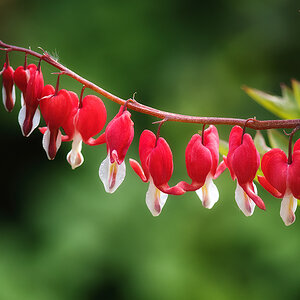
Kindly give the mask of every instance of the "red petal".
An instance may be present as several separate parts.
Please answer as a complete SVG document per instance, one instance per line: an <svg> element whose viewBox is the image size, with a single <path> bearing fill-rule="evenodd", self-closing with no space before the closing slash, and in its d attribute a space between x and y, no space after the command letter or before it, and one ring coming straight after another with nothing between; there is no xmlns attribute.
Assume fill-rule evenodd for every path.
<svg viewBox="0 0 300 300"><path fill-rule="evenodd" d="M272 186L282 195L286 192L287 172L287 167L288 167L286 154L280 149L272 149L263 156L261 164L262 170L264 174L266 179L269 183Z"/></svg>
<svg viewBox="0 0 300 300"><path fill-rule="evenodd" d="M293 152L298 151L300 150L300 139L298 139L295 143L294 147Z"/></svg>
<svg viewBox="0 0 300 300"><path fill-rule="evenodd" d="M155 146L156 141L156 137L154 133L149 130L144 130L141 135L140 137L139 144L139 154L142 168L143 168L146 177L149 178L150 174L149 173L149 156L151 152Z"/></svg>
<svg viewBox="0 0 300 300"><path fill-rule="evenodd" d="M223 158L230 172L231 176L233 180L235 179L235 175L233 170L232 167L232 158L234 151L235 153L236 148L240 146L243 132L243 129L239 126L234 126L231 131L230 133L229 140L229 150L226 159Z"/></svg>
<svg viewBox="0 0 300 300"><path fill-rule="evenodd" d="M166 140L160 137L157 141L157 145L154 147L149 156L149 171L156 187L158 187L168 183L172 175L173 169L173 159L171 150Z"/></svg>
<svg viewBox="0 0 300 300"><path fill-rule="evenodd" d="M121 164L124 160L129 147L133 139L134 135L134 124L131 119L131 115L127 110L121 113L119 111L119 116L114 118L107 126L106 130L105 130L107 146L111 153L114 149L118 154L118 164ZM113 158L111 155L111 161Z"/></svg>
<svg viewBox="0 0 300 300"><path fill-rule="evenodd" d="M218 132L216 127L212 125L210 125L207 130L204 131L204 146L208 148L211 153L212 163L211 171L212 175L214 175L218 166L219 158L219 137Z"/></svg>
<svg viewBox="0 0 300 300"><path fill-rule="evenodd" d="M71 111L72 107L72 102L68 91L63 89L61 90L55 95L48 97L49 93L53 90L53 86L47 85L44 89L43 98L40 102L40 106L41 112L47 124L48 128L58 128L64 124L67 120Z"/></svg>
<svg viewBox="0 0 300 300"><path fill-rule="evenodd" d="M15 103L15 98L14 100L15 95L13 93L14 82L13 78L14 72L13 68L10 66L6 66L6 62L4 65L4 69L2 75L3 88L4 88L6 95L6 97L2 100L5 102L4 104L7 111L11 112L13 108Z"/></svg>
<svg viewBox="0 0 300 300"><path fill-rule="evenodd" d="M266 210L265 205L263 201L258 195L254 193L253 183L252 182L250 183L241 185L241 186L248 196L254 201L257 206L263 210Z"/></svg>
<svg viewBox="0 0 300 300"><path fill-rule="evenodd" d="M256 175L257 169L258 171L260 161L260 157L258 152L255 147L253 140L249 134L244 134L243 143L235 149L231 157L231 163L232 169L235 174L240 185L246 184L248 182L252 182Z"/></svg>
<svg viewBox="0 0 300 300"><path fill-rule="evenodd" d="M79 101L77 94L72 91L69 91L69 93L71 101L71 110L69 115L67 119L62 126L67 136L68 134L70 140L71 139L72 139L75 132L74 118L78 111Z"/></svg>
<svg viewBox="0 0 300 300"><path fill-rule="evenodd" d="M192 136L192 137L186 148L185 155L186 164L187 172L193 183L198 183L202 186L204 183L209 172L210 172L212 165L212 157L211 153L208 148L207 148L202 144L202 140L200 134L196 134Z"/></svg>
<svg viewBox="0 0 300 300"><path fill-rule="evenodd" d="M33 111L35 111L39 104L38 100L41 99L43 91L44 86L44 82L43 77L41 70L36 69L36 71L34 68L30 69L30 78L27 85L24 101L27 107L31 106Z"/></svg>
<svg viewBox="0 0 300 300"><path fill-rule="evenodd" d="M76 128L80 133L84 142L85 142L90 138L98 134L103 128L105 124L106 120L106 109L104 104L100 98L96 96L92 95L88 95L83 98L82 102L82 106L79 108L76 119Z"/></svg>
<svg viewBox="0 0 300 300"><path fill-rule="evenodd" d="M295 198L299 199L300 197L300 151L295 151L292 158L292 164L289 166L288 171L288 185L292 192Z"/></svg>
<svg viewBox="0 0 300 300"><path fill-rule="evenodd" d="M20 66L15 70L14 75L14 81L18 88L24 93L26 92L27 82L27 75L26 71L23 66Z"/></svg>
<svg viewBox="0 0 300 300"><path fill-rule="evenodd" d="M227 167L225 161L223 160L218 166L214 176L213 179L217 179L226 169Z"/></svg>
<svg viewBox="0 0 300 300"><path fill-rule="evenodd" d="M129 159L129 162L132 168L136 174L140 177L143 182L148 182L149 180L149 176L148 178L146 177L142 168L139 163L135 160L133 159Z"/></svg>
<svg viewBox="0 0 300 300"><path fill-rule="evenodd" d="M266 178L262 176L258 176L258 180L262 187L265 189L271 194L275 197L278 198L282 198L283 196L284 195L277 190L268 182Z"/></svg>

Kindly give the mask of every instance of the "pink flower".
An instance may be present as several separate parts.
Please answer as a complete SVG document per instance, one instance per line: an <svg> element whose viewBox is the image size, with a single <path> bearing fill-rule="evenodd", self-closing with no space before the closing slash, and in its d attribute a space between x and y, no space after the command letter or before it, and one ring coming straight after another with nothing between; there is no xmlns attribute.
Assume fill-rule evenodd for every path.
<svg viewBox="0 0 300 300"><path fill-rule="evenodd" d="M239 207L246 216L250 216L254 213L255 204L261 209L265 210L265 206L263 201L257 194L257 190L255 185L253 182L260 164L260 157L258 152L255 147L253 140L249 134L243 134L243 129L238 126L234 126L230 133L229 142L229 151L227 157L223 158L230 172L232 179L237 179L237 187L235 193L235 198Z"/></svg>
<svg viewBox="0 0 300 300"><path fill-rule="evenodd" d="M27 137L31 134L34 129L39 125L40 119L40 113L38 108L39 104L39 100L41 99L43 91L44 83L43 76L41 71L40 65L35 69L33 66L30 70L30 77L26 87L26 92L24 100L24 104L19 112L18 119L21 129L23 135ZM26 84L23 81L22 85Z"/></svg>
<svg viewBox="0 0 300 300"><path fill-rule="evenodd" d="M264 176L258 176L258 180L263 187L274 196L282 199L280 211L280 215L286 226L293 224L296 218L295 213L297 206L297 201L300 197L300 176L299 178L300 170L300 139L295 144L292 156L292 161L289 165L286 154L280 149L275 148L269 151L263 156L261 165Z"/></svg>
<svg viewBox="0 0 300 300"><path fill-rule="evenodd" d="M62 126L68 137L63 137L63 141L72 140L72 148L67 156L67 160L73 169L80 166L83 163L84 159L81 153L82 145L82 140L85 144L92 145L97 145L105 143L105 135L103 134L96 139L91 138L98 134L104 127L106 120L106 109L104 104L99 97L92 95L86 95L80 103L77 96L74 92L68 92L71 98L72 106L71 112L65 123Z"/></svg>
<svg viewBox="0 0 300 300"><path fill-rule="evenodd" d="M136 161L132 159L129 160L130 164L133 169L143 182L150 182L148 190L146 194L146 203L153 216L157 216L160 214L169 194L180 195L186 192L179 186L170 187L168 183L173 173L173 158L171 150L166 140L160 137L157 139L154 133L148 130L144 130L141 135L139 145L139 154L141 162L141 165Z"/></svg>
<svg viewBox="0 0 300 300"><path fill-rule="evenodd" d="M213 179L217 178L224 170L226 166L222 163L218 168L219 154L219 138L217 130L215 126L211 125L208 129L203 132L204 138L202 139L201 135L197 134L193 135L186 148L186 153L185 151L187 173L192 180L191 185L183 182L179 184L185 191L195 191L201 200L204 207L211 209L219 198L219 193L217 188L213 182Z"/></svg>
<svg viewBox="0 0 300 300"><path fill-rule="evenodd" d="M4 64L3 70L1 72L3 80L2 93L2 98L5 109L9 112L11 112L14 107L15 103L15 89L14 82L13 78L14 72L13 68L9 65L8 54L6 57L6 61Z"/></svg>
<svg viewBox="0 0 300 300"><path fill-rule="evenodd" d="M47 129L44 134L42 143L43 147L46 152L48 159L52 160L55 158L57 151L60 147L62 138L61 137L60 127L65 123L71 111L72 107L72 102L70 95L68 91L63 89L58 91L54 89L53 85L46 85L43 90L42 97L40 101L40 107L42 115L47 125Z"/></svg>
<svg viewBox="0 0 300 300"><path fill-rule="evenodd" d="M106 128L105 133L105 138L107 146L107 152L108 154L106 158L101 164L99 170L99 176L104 185L106 192L113 193L120 185L123 181L125 177L126 171L126 166L124 160L129 147L131 145L134 135L134 124L131 119L131 115L129 111L122 105L117 115L110 121Z"/></svg>

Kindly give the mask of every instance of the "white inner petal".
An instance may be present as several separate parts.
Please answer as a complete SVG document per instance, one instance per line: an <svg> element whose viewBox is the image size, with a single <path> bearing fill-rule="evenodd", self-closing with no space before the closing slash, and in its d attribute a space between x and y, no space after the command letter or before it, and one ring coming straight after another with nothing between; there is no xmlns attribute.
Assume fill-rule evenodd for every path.
<svg viewBox="0 0 300 300"><path fill-rule="evenodd" d="M73 169L74 169L80 166L84 161L84 160L83 156L81 152L82 148L82 139L80 134L78 133L77 132L74 136L72 143L72 147L71 151L67 154L67 160Z"/></svg>
<svg viewBox="0 0 300 300"><path fill-rule="evenodd" d="M25 136L23 130L23 125L25 120L26 112L26 105L22 106L19 112L18 117L18 121L23 135Z"/></svg>
<svg viewBox="0 0 300 300"><path fill-rule="evenodd" d="M111 163L110 161L110 157L109 152L107 156L105 159L101 164L99 170L99 176L104 185L105 189L106 192L111 193L115 192L116 190L124 180L126 173L126 168L125 161L124 161L119 165L118 166L117 162Z"/></svg>
<svg viewBox="0 0 300 300"><path fill-rule="evenodd" d="M49 160L51 160L50 156L49 155L50 134L50 131L48 127L47 129L43 136L42 143L44 149L46 153ZM56 141L56 150L57 152L60 147L61 143L61 133L59 129Z"/></svg>
<svg viewBox="0 0 300 300"><path fill-rule="evenodd" d="M211 209L214 205L219 199L219 193L217 188L212 179L212 176L209 174L206 179L205 184L199 189L195 191L202 202L202 205L206 208Z"/></svg>
<svg viewBox="0 0 300 300"><path fill-rule="evenodd" d="M243 212L245 216L251 216L253 213L256 205L255 204L252 199L248 196L238 183L235 191L235 199L239 208ZM257 193L257 189L255 185L254 184L254 189L255 193Z"/></svg>
<svg viewBox="0 0 300 300"><path fill-rule="evenodd" d="M2 85L2 98L3 104L6 110L7 110L6 107L6 101L7 97L5 87L4 89L4 85Z"/></svg>
<svg viewBox="0 0 300 300"><path fill-rule="evenodd" d="M22 92L21 93L21 99L20 97L21 107L25 106L24 105L24 96Z"/></svg>
<svg viewBox="0 0 300 300"><path fill-rule="evenodd" d="M27 135L29 136L35 128L39 125L40 121L40 112L38 108L37 108L34 114L33 120L32 123L32 128L29 134Z"/></svg>
<svg viewBox="0 0 300 300"><path fill-rule="evenodd" d="M162 209L165 204L168 197L168 194L166 194L160 191L154 184L152 179L150 177L150 181L148 190L146 194L146 203L148 208L152 214L154 216L158 216L161 212Z"/></svg>
<svg viewBox="0 0 300 300"><path fill-rule="evenodd" d="M13 83L12 91L12 95L13 105L15 105L16 97L15 85Z"/></svg>
<svg viewBox="0 0 300 300"><path fill-rule="evenodd" d="M290 193L286 193L288 194L285 194L283 199L282 199L280 211L280 215L286 226L293 224L296 218L295 213L297 206L297 199Z"/></svg>

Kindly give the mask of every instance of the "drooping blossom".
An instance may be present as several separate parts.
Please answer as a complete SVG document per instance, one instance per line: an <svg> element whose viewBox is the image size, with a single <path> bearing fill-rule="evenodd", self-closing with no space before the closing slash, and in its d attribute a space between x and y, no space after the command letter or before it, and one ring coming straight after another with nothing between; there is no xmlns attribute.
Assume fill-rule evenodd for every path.
<svg viewBox="0 0 300 300"><path fill-rule="evenodd" d="M141 135L139 143L139 153L141 165L136 161L132 159L129 160L130 164L133 169L143 182L149 182L149 187L146 196L146 203L153 216L157 216L160 214L169 194L180 195L186 192L179 186L170 187L168 183L173 173L173 158L171 150L165 139L161 137L157 138L154 133L148 130L144 130Z"/></svg>
<svg viewBox="0 0 300 300"><path fill-rule="evenodd" d="M10 112L13 110L15 103L16 96L15 93L15 88L13 76L14 75L14 71L9 62L8 54L6 51L6 61L0 74L2 74L2 96L3 104L6 110L6 111Z"/></svg>
<svg viewBox="0 0 300 300"><path fill-rule="evenodd" d="M46 85L43 89L42 98L40 101L40 107L42 115L47 125L47 129L44 134L42 142L43 147L46 152L48 159L53 160L61 144L62 137L61 136L60 128L66 121L71 111L72 107L72 101L70 95L68 91L64 89L60 90L56 89L51 85Z"/></svg>
<svg viewBox="0 0 300 300"><path fill-rule="evenodd" d="M36 69L33 66L30 70L30 77L27 84L25 96L24 100L24 104L19 112L18 119L21 129L23 135L27 137L31 134L34 129L39 125L40 119L40 113L38 108L39 104L39 100L43 97L42 96L44 85L43 75L42 75L40 63Z"/></svg>
<svg viewBox="0 0 300 300"><path fill-rule="evenodd" d="M293 224L296 218L295 213L297 206L297 201L300 197L300 140L297 140L294 146L291 163L289 163L286 154L280 149L276 148L272 149L265 154L262 159L261 165L264 176L258 176L258 180L263 187L274 196L278 198L282 198L280 211L280 215L286 226Z"/></svg>
<svg viewBox="0 0 300 300"><path fill-rule="evenodd" d="M67 141L72 140L72 148L67 156L67 160L73 169L80 166L85 161L81 152L82 146L82 142L89 145L97 145L105 143L105 134L100 135L97 139L93 139L92 137L98 134L103 128L105 124L107 115L105 105L99 97L92 95L87 95L79 102L77 94L73 92L69 92L71 98L72 106L71 112L65 123L62 126L67 136L63 137L63 141Z"/></svg>
<svg viewBox="0 0 300 300"><path fill-rule="evenodd" d="M24 66L20 66L15 70L14 75L14 81L17 87L20 89L21 93L21 106L23 106L26 93L27 86L31 75L35 73L37 69L37 67L35 64L31 64L27 65L25 60L25 62Z"/></svg>
<svg viewBox="0 0 300 300"><path fill-rule="evenodd" d="M115 117L110 121L106 128L105 133L105 137L107 148L107 152L108 154L104 161L101 164L99 170L99 176L104 185L106 192L113 193L120 185L123 181L125 177L126 173L126 166L124 160L129 147L131 145L134 135L134 124L131 119L131 115L129 111L123 106L121 106L119 111Z"/></svg>
<svg viewBox="0 0 300 300"><path fill-rule="evenodd" d="M257 190L255 185L253 182L260 164L260 157L258 152L250 135L244 133L242 128L238 126L234 126L230 133L229 142L229 149L227 157L223 157L233 180L237 179L237 187L235 193L235 199L239 207L246 216L250 216L254 213L255 204L261 209L265 210L265 206L263 201L257 194Z"/></svg>
<svg viewBox="0 0 300 300"><path fill-rule="evenodd" d="M219 138L216 126L211 125L209 128L202 133L203 139L200 134L193 135L186 148L185 156L187 172L192 181L191 185L181 181L180 186L187 191L195 191L201 200L204 207L211 209L219 198L219 193L217 188L213 181L216 178L223 172L226 167L223 163L218 168L219 154Z"/></svg>

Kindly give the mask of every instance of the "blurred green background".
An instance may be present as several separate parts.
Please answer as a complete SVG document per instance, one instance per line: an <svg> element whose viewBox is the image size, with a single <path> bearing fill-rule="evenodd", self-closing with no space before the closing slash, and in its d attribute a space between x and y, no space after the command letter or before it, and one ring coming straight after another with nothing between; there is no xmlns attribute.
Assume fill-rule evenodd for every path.
<svg viewBox="0 0 300 300"><path fill-rule="evenodd" d="M41 135L37 130L28 138L23 138L17 120L20 105L18 102L13 112L8 115L2 106L0 119L2 188L0 213L0 300L156 299L300 299L300 220L287 229L279 216L280 200L274 198L259 187L259 193L266 203L267 211L263 212L256 208L254 216L247 218L240 212L234 200L235 185L226 171L216 182L220 192L220 200L211 211L204 208L194 192L179 197L170 196L160 217L152 217L145 204L146 185L131 170L126 158L127 176L120 188L112 195L106 194L98 176L98 167L106 155L105 146L91 147L83 146L84 164L73 172L65 159L71 144L63 144L55 160L48 161L41 144ZM60 62L96 84L125 99L137 92L136 99L144 104L170 111L202 116L216 116L267 119L274 117L249 98L240 88L244 84L276 94L280 92L280 82L289 83L291 78L300 79L300 24L299 1L283 0L176 1L172 0L156 1L90 1L0 0L0 40L35 50L40 47L60 57ZM191 136L202 127L176 123L169 123L163 126L161 133L168 141L173 151L175 169L171 183L188 179L185 169L184 156L185 147ZM156 130L157 126L150 124L157 119L132 112L132 117L135 123L135 138L127 156L138 159L138 137L144 128ZM54 69L43 62L42 67L46 83L55 83ZM79 92L81 85L69 78L63 78L62 87ZM118 105L104 99L110 120L118 110ZM13 67L23 64L24 55L17 53L10 56ZM220 137L227 140L230 127L218 126ZM1 54L1 65L5 57Z"/></svg>

